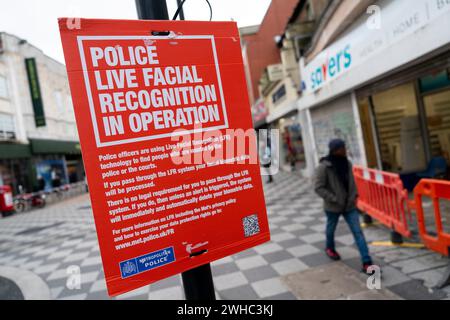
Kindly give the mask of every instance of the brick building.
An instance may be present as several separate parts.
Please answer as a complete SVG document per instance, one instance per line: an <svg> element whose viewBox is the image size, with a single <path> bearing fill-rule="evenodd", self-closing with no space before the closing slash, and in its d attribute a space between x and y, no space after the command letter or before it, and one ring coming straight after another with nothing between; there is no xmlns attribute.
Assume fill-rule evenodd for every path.
<svg viewBox="0 0 450 320"><path fill-rule="evenodd" d="M260 78L268 65L280 63L280 53L277 47L276 38L282 34L291 15L299 0L272 0L270 5L260 25L258 26L242 28L241 33L243 54L247 70L247 74L249 86L249 93L250 101L252 105L256 102L259 97L259 92L258 87Z"/></svg>

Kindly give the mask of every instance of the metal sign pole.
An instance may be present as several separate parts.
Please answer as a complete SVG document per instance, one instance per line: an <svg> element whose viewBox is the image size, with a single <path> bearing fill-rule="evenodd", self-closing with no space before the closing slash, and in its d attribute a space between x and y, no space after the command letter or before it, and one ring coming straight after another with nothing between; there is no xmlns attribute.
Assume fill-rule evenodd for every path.
<svg viewBox="0 0 450 320"><path fill-rule="evenodd" d="M185 20L185 18L183 9L182 7L179 13L180 20ZM182 0L177 0L177 4L179 7L182 3Z"/></svg>
<svg viewBox="0 0 450 320"><path fill-rule="evenodd" d="M167 7L166 0L135 0L138 14L138 18L144 20L169 20L168 12Z"/></svg>
<svg viewBox="0 0 450 320"><path fill-rule="evenodd" d="M182 278L185 295L186 300L216 300L211 268L209 263L182 273ZM148 20L169 20L166 0L136 0L136 5L139 19ZM184 15L182 9L180 12L180 18L184 21ZM194 252L191 256L195 256ZM179 5L182 2L178 1Z"/></svg>
<svg viewBox="0 0 450 320"><path fill-rule="evenodd" d="M210 264L209 263L182 273L182 278L185 295L186 300L216 300L215 295L213 280Z"/></svg>

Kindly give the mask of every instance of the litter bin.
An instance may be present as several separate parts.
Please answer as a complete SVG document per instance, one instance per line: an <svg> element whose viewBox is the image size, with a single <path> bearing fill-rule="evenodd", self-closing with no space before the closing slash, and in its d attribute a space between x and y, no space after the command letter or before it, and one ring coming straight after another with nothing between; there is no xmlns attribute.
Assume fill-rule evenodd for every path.
<svg viewBox="0 0 450 320"><path fill-rule="evenodd" d="M14 212L13 197L11 187L7 185L1 185L0 188L0 210L3 217L5 217L13 214Z"/></svg>

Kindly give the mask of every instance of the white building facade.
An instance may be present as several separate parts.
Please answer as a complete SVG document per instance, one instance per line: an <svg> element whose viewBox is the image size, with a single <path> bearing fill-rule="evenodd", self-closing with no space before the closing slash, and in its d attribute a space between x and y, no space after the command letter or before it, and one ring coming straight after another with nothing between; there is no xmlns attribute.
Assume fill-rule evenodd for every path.
<svg viewBox="0 0 450 320"><path fill-rule="evenodd" d="M0 33L0 184L10 184L17 193L20 185L28 191L36 188L36 182L38 178L43 178L46 183L46 188L50 188L54 182L59 183L67 183L82 180L84 174L74 114L66 72L65 66L49 57L36 47L17 37L6 33Z"/></svg>

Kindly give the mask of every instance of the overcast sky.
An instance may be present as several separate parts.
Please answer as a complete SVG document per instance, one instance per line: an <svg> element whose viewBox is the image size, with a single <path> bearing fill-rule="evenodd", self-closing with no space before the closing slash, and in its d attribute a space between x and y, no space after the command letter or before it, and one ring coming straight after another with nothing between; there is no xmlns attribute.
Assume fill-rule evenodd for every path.
<svg viewBox="0 0 450 320"><path fill-rule="evenodd" d="M116 19L137 19L135 0L23 0L2 0L0 7L0 30L16 35L24 39L43 50L46 54L64 63L64 61L57 23L57 17L109 18ZM258 24L260 23L268 7L270 0L210 0L213 10L213 21L228 21L233 20L237 22L239 27ZM184 5L185 18L191 20L209 20L209 8L205 0L187 0ZM176 10L176 0L167 0L170 18Z"/></svg>

